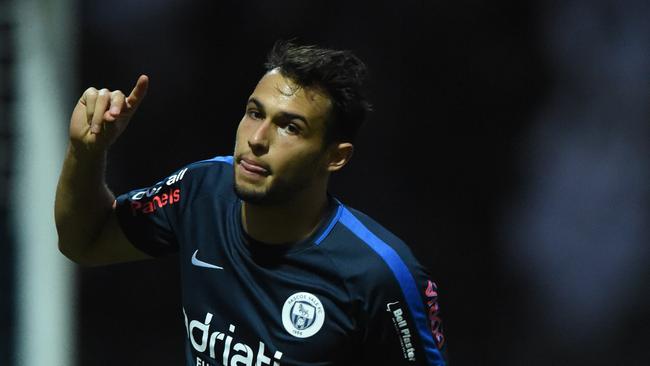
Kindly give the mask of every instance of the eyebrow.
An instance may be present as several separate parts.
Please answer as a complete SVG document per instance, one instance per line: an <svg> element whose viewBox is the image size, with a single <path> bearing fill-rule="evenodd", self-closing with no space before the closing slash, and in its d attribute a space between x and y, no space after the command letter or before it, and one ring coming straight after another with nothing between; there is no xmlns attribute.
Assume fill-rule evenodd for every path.
<svg viewBox="0 0 650 366"><path fill-rule="evenodd" d="M297 119L309 126L309 123L305 117L301 115L284 111L282 111L277 114L281 115L283 118L292 119ZM252 96L248 101L248 103L252 103L256 105L257 108L263 111L265 111L265 109L264 104Z"/></svg>

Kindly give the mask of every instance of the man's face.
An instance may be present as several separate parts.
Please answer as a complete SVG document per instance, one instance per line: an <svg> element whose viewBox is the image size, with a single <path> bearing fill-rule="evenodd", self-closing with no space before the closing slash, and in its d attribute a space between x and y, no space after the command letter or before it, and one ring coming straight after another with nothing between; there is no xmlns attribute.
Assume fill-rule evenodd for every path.
<svg viewBox="0 0 650 366"><path fill-rule="evenodd" d="M293 196L327 177L326 150L323 145L327 118L332 106L329 97L322 91L316 88L302 88L283 76L279 71L273 70L262 77L249 99L246 107L246 111L238 127L234 155L235 190L242 200L256 204L273 204L285 202Z"/></svg>

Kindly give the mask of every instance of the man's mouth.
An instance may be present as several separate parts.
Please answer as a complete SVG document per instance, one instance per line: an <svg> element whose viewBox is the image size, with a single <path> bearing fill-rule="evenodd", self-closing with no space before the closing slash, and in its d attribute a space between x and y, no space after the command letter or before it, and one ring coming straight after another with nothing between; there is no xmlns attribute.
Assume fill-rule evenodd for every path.
<svg viewBox="0 0 650 366"><path fill-rule="evenodd" d="M245 172L258 175L265 176L270 175L270 169L264 163L255 161L247 158L240 158L239 165L243 168Z"/></svg>

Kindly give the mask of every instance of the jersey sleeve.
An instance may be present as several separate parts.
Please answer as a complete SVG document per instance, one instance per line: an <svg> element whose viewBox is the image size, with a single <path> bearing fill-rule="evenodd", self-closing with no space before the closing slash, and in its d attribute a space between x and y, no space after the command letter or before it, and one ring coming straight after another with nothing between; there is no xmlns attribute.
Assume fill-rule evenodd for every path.
<svg viewBox="0 0 650 366"><path fill-rule="evenodd" d="M176 219L186 203L186 198L189 189L188 182L191 178L186 178L188 168L184 167L152 186L133 190L116 197L116 214L121 227L126 236L135 247L148 254L155 257L167 256L178 251L178 242L175 230Z"/></svg>
<svg viewBox="0 0 650 366"><path fill-rule="evenodd" d="M445 341L442 330L442 324L439 316L438 291L435 283L431 281L427 271L417 263L406 265L403 261L401 264L391 263L389 271L379 276L383 282L378 284L368 298L368 319L364 342L367 354L378 363L396 365L421 365L440 366L447 365L444 347Z"/></svg>
<svg viewBox="0 0 650 366"><path fill-rule="evenodd" d="M352 300L361 304L359 322L363 358L366 364L380 364L420 366L447 366L444 348L444 342L439 315L437 288L431 280L428 272L415 257L409 247L400 239L368 216L356 210L344 208L338 221L353 234L358 244L353 246L358 253L351 252L353 258L364 258L355 264L342 266L353 274L347 278L350 285ZM354 238L350 237L349 241L354 242Z"/></svg>

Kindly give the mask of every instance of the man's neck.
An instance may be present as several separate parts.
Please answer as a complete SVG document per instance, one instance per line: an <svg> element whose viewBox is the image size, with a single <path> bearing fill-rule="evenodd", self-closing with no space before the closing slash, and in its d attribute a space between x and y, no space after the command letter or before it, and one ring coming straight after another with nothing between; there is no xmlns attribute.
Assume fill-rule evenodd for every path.
<svg viewBox="0 0 650 366"><path fill-rule="evenodd" d="M281 244L297 242L307 238L315 232L328 211L328 196L324 193L314 197L297 197L292 201L278 205L270 206L263 206L242 202L241 216L244 230L249 236L258 241L270 244Z"/></svg>

